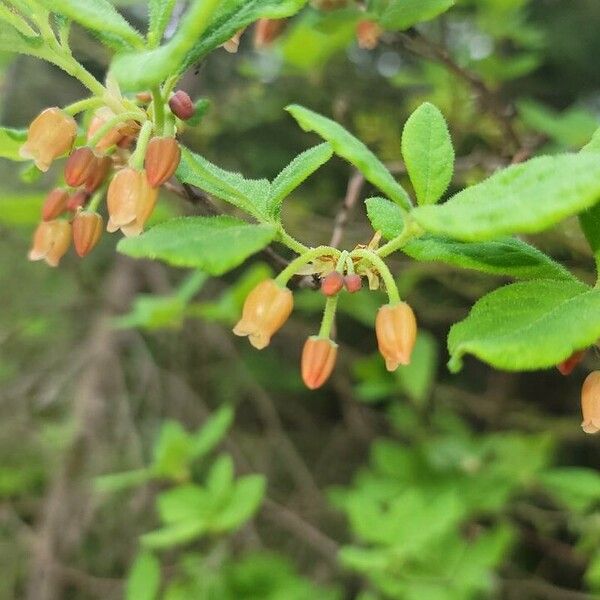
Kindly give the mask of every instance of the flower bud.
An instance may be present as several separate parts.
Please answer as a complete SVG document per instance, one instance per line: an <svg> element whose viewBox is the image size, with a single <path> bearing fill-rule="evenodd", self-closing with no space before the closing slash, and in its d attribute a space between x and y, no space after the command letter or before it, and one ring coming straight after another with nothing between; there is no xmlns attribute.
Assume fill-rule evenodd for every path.
<svg viewBox="0 0 600 600"><path fill-rule="evenodd" d="M330 376L335 365L337 354L337 344L330 340L311 336L306 341L303 349L301 361L301 371L303 380L305 384L309 389L314 390L322 386Z"/></svg>
<svg viewBox="0 0 600 600"><path fill-rule="evenodd" d="M394 305L384 305L379 309L376 319L376 333L380 352L385 360L388 371L395 371L399 365L409 365L412 352L416 341L417 329L416 318L410 306L404 302Z"/></svg>
<svg viewBox="0 0 600 600"><path fill-rule="evenodd" d="M152 100L152 96L151 92L147 91L143 91L136 94L136 98L140 103L144 104L148 104L153 101Z"/></svg>
<svg viewBox="0 0 600 600"><path fill-rule="evenodd" d="M573 353L569 358L562 362L557 365L557 368L562 375L566 376L570 375L577 366L581 363L585 356L586 351L584 350Z"/></svg>
<svg viewBox="0 0 600 600"><path fill-rule="evenodd" d="M139 235L143 230L145 223L153 211L157 198L158 190L149 185L145 171L140 171L127 167L116 174L109 187L107 197L107 204L110 218L107 227L107 231L113 232L119 229L128 237Z"/></svg>
<svg viewBox="0 0 600 600"><path fill-rule="evenodd" d="M80 257L86 256L97 244L101 236L103 227L103 218L97 213L92 211L80 210L75 216L72 223L73 237L74 246L77 253Z"/></svg>
<svg viewBox="0 0 600 600"><path fill-rule="evenodd" d="M355 293L361 290L362 286L362 279L359 275L355 274L351 274L344 277L344 285L346 289L349 293Z"/></svg>
<svg viewBox="0 0 600 600"><path fill-rule="evenodd" d="M269 344L272 336L282 327L289 317L293 308L293 297L291 291L278 285L274 280L268 279L257 285L250 293L246 299L244 304L241 318L233 330L234 334L240 336L248 336L251 345L258 349L263 349Z"/></svg>
<svg viewBox="0 0 600 600"><path fill-rule="evenodd" d="M583 384L581 395L581 402L583 418L582 424L582 428L585 433L593 434L600 431L600 371L594 371L588 375Z"/></svg>
<svg viewBox="0 0 600 600"><path fill-rule="evenodd" d="M65 180L68 185L72 187L77 187L85 183L85 182L94 171L98 158L91 148L84 146L73 151L69 157L65 165L64 174Z"/></svg>
<svg viewBox="0 0 600 600"><path fill-rule="evenodd" d="M133 121L127 121L118 124L108 132L96 143L95 148L101 151L104 151L122 141L125 136L136 135L139 130L139 125ZM116 115L107 107L102 107L96 111L88 128L87 136L88 142L102 126Z"/></svg>
<svg viewBox="0 0 600 600"><path fill-rule="evenodd" d="M340 272L334 271L324 277L321 281L321 291L326 297L334 296L343 288L344 284L344 278Z"/></svg>
<svg viewBox="0 0 600 600"><path fill-rule="evenodd" d="M274 19L262 18L256 22L254 30L254 49L261 49L266 47L273 43L281 34L285 28L286 24L286 19Z"/></svg>
<svg viewBox="0 0 600 600"><path fill-rule="evenodd" d="M230 53L237 53L242 35L245 31L245 27L239 30L228 40L224 44L223 42L222 46L225 50Z"/></svg>
<svg viewBox="0 0 600 600"><path fill-rule="evenodd" d="M75 141L77 134L77 125L74 119L59 108L55 107L46 109L33 120L29 127L27 140L20 150L20 156L26 159L33 159L37 167L42 171L46 172L54 160L70 151Z"/></svg>
<svg viewBox="0 0 600 600"><path fill-rule="evenodd" d="M380 38L383 33L383 30L377 22L368 20L363 20L358 22L356 29L356 36L359 47L366 50L372 50L376 48L379 43Z"/></svg>
<svg viewBox="0 0 600 600"><path fill-rule="evenodd" d="M113 162L109 156L100 156L97 160L93 168L85 182L85 191L91 194L104 182L112 166Z"/></svg>
<svg viewBox="0 0 600 600"><path fill-rule="evenodd" d="M195 113L195 107L193 102L189 95L184 90L179 90L169 99L169 106L173 114L178 118L184 121L193 117Z"/></svg>
<svg viewBox="0 0 600 600"><path fill-rule="evenodd" d="M66 206L67 210L74 212L83 207L90 197L88 193L84 190L80 189L70 196L67 202Z"/></svg>
<svg viewBox="0 0 600 600"><path fill-rule="evenodd" d="M149 142L145 159L145 166L148 180L151 186L155 188L160 186L171 178L175 172L179 164L181 156L181 152L180 147L176 139L172 137L154 137Z"/></svg>
<svg viewBox="0 0 600 600"><path fill-rule="evenodd" d="M67 204L69 196L68 191L62 188L54 188L46 197L42 209L42 217L43 221L50 221L55 219L67 210Z"/></svg>
<svg viewBox="0 0 600 600"><path fill-rule="evenodd" d="M65 220L55 220L51 221L44 221L39 224L34 234L32 245L28 257L30 261L44 260L49 266L56 267L68 249L71 241L71 225Z"/></svg>

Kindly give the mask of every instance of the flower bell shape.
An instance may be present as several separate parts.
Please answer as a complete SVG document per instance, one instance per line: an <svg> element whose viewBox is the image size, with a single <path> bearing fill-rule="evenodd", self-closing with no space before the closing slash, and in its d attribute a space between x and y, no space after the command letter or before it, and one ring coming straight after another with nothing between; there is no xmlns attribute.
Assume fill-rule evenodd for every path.
<svg viewBox="0 0 600 600"><path fill-rule="evenodd" d="M372 50L378 46L380 38L383 33L383 30L377 22L368 20L363 20L358 22L356 29L356 34L358 45L361 49Z"/></svg>
<svg viewBox="0 0 600 600"><path fill-rule="evenodd" d="M379 309L376 319L376 333L380 352L385 360L387 371L395 371L399 365L406 365L410 363L412 351L416 342L417 328L416 318L410 306L404 302L393 305L384 305Z"/></svg>
<svg viewBox="0 0 600 600"><path fill-rule="evenodd" d="M566 376L570 375L573 371L583 360L587 351L583 350L574 353L568 358L564 361L556 365L558 370L562 375Z"/></svg>
<svg viewBox="0 0 600 600"><path fill-rule="evenodd" d="M334 368L336 360L338 345L329 339L312 336L307 339L303 348L301 360L301 370L302 378L305 384L309 389L314 390L320 388L329 378Z"/></svg>
<svg viewBox="0 0 600 600"><path fill-rule="evenodd" d="M54 220L52 221L44 221L39 224L33 236L33 242L28 257L30 261L35 261L44 260L49 266L54 267L58 266L62 257L66 254L71 242L71 225L65 220Z"/></svg>
<svg viewBox="0 0 600 600"><path fill-rule="evenodd" d="M45 110L36 117L29 126L27 140L19 152L21 157L34 160L36 167L45 173L55 159L69 152L73 146L77 135L77 125L75 120L56 106Z"/></svg>
<svg viewBox="0 0 600 600"><path fill-rule="evenodd" d="M84 185L86 192L93 193L105 180L113 164L111 157L107 156L102 156L97 159L93 169L92 169L87 178Z"/></svg>
<svg viewBox="0 0 600 600"><path fill-rule="evenodd" d="M181 157L181 149L176 139L172 137L153 137L148 144L145 160L145 167L148 180L151 186L155 188L159 187L173 176L179 164Z"/></svg>
<svg viewBox="0 0 600 600"><path fill-rule="evenodd" d="M293 297L290 290L279 285L273 279L268 279L257 285L250 293L246 299L244 304L241 318L234 328L233 333L239 336L248 336L251 345L260 350L266 347L270 342L271 337L282 327L289 317L293 308Z"/></svg>
<svg viewBox="0 0 600 600"><path fill-rule="evenodd" d="M265 48L272 44L281 34L285 28L286 24L286 19L274 19L262 18L257 21L254 28L254 49L260 49Z"/></svg>
<svg viewBox="0 0 600 600"><path fill-rule="evenodd" d="M46 197L42 209L42 219L45 221L50 221L55 219L67 210L67 203L69 198L69 194L67 190L63 188L54 188Z"/></svg>
<svg viewBox="0 0 600 600"><path fill-rule="evenodd" d="M138 236L143 230L145 223L152 213L157 200L158 190L150 186L144 170L141 171L128 167L116 173L108 189L107 202L109 217L107 231L114 232L120 229L126 237Z"/></svg>
<svg viewBox="0 0 600 600"><path fill-rule="evenodd" d="M174 115L181 120L186 121L193 117L195 113L195 106L190 96L184 90L179 90L173 94L169 101L169 107Z"/></svg>
<svg viewBox="0 0 600 600"><path fill-rule="evenodd" d="M329 297L337 295L344 285L344 278L342 274L336 271L332 271L321 280L321 291L325 296Z"/></svg>
<svg viewBox="0 0 600 600"><path fill-rule="evenodd" d="M74 150L69 157L65 165L64 173L64 177L67 184L72 187L77 187L85 183L87 179L91 176L96 166L98 158L92 149L86 146L84 146Z"/></svg>
<svg viewBox="0 0 600 600"><path fill-rule="evenodd" d="M93 211L79 210L75 216L72 223L73 241L76 252L81 258L90 253L97 244L100 239L103 228L103 219L99 214Z"/></svg>
<svg viewBox="0 0 600 600"><path fill-rule="evenodd" d="M594 371L588 375L583 384L581 394L581 401L583 420L581 425L584 432L590 434L594 434L600 432L600 371Z"/></svg>

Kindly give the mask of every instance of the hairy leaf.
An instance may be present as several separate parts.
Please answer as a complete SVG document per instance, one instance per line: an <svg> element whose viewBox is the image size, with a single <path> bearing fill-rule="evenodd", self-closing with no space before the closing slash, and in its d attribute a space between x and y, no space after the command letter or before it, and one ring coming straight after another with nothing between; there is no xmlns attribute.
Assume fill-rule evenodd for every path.
<svg viewBox="0 0 600 600"><path fill-rule="evenodd" d="M402 138L402 153L408 173L415 190L418 203L422 205L436 203L446 190L453 176L454 162L454 150L446 122L441 112L433 104L424 103L410 116L405 125Z"/></svg>
<svg viewBox="0 0 600 600"><path fill-rule="evenodd" d="M148 4L149 18L149 25L147 38L150 46L153 47L160 44L160 43L170 19L177 0L149 0Z"/></svg>
<svg viewBox="0 0 600 600"><path fill-rule="evenodd" d="M455 4L455 0L389 0L386 7L383 10L379 18L379 22L384 28L394 30L404 30L409 28L418 23L430 20L438 16L449 9Z"/></svg>
<svg viewBox="0 0 600 600"><path fill-rule="evenodd" d="M600 200L600 161L593 152L588 154L548 156L536 158L500 171L481 183L466 189L452 197L443 205L418 207L413 213L416 220L427 231L466 241L479 241L514 233L535 233L548 228L565 218L589 208Z"/></svg>
<svg viewBox="0 0 600 600"><path fill-rule="evenodd" d="M276 228L270 224L253 225L226 215L216 217L187 217L169 220L154 227L138 237L122 239L117 246L119 251L135 258L158 259L177 267L198 268L212 275L220 275L238 266L250 256L267 246L275 238Z"/></svg>
<svg viewBox="0 0 600 600"><path fill-rule="evenodd" d="M485 296L476 303L465 320L453 326L449 334L448 345L451 356L449 368L453 371L461 370L463 354L471 354L497 368L512 371L527 371L551 367L566 359L575 352L591 345L600 337L600 291L574 281L537 280L512 284L501 288Z"/></svg>

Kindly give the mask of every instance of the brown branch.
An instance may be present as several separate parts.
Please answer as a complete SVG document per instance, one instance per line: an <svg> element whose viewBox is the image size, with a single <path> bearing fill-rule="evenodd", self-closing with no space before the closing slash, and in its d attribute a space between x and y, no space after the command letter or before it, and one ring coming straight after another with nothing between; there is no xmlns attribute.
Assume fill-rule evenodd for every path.
<svg viewBox="0 0 600 600"><path fill-rule="evenodd" d="M347 190L344 201L334 220L334 225L331 240L329 245L337 248L340 244L343 238L344 232L351 212L358 201L365 181L364 177L359 171L354 171L348 182Z"/></svg>

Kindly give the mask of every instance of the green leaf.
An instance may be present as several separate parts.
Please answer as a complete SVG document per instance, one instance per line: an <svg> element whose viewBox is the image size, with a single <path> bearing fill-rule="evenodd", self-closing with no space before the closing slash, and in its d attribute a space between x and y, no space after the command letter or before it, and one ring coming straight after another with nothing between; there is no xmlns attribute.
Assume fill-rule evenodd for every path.
<svg viewBox="0 0 600 600"><path fill-rule="evenodd" d="M0 51L6 52L26 54L41 57L44 51L43 42L40 35L35 38L27 37L11 27L4 26L0 28Z"/></svg>
<svg viewBox="0 0 600 600"><path fill-rule="evenodd" d="M41 209L44 201L44 196L40 195L32 195L16 194L13 192L6 193L0 190L0 223L14 227L21 226L34 226L39 222Z"/></svg>
<svg viewBox="0 0 600 600"><path fill-rule="evenodd" d="M384 28L392 30L404 30L409 28L418 23L430 20L438 16L449 9L455 4L455 0L389 0L389 1L379 17L379 22Z"/></svg>
<svg viewBox="0 0 600 600"><path fill-rule="evenodd" d="M278 219L281 211L281 206L285 198L305 180L332 157L333 153L333 148L327 142L307 150L292 160L279 174L274 180L272 184L270 196L267 203L267 209L270 215Z"/></svg>
<svg viewBox="0 0 600 600"><path fill-rule="evenodd" d="M224 405L207 420L201 429L193 436L192 440L191 453L194 458L198 458L204 456L210 452L220 443L231 426L234 418L234 412L232 406Z"/></svg>
<svg viewBox="0 0 600 600"><path fill-rule="evenodd" d="M148 41L150 47L154 47L160 44L166 28L167 27L177 0L149 0L148 5L149 16Z"/></svg>
<svg viewBox="0 0 600 600"><path fill-rule="evenodd" d="M157 507L162 522L166 524L171 525L183 522L197 521L205 512L207 507L210 503L210 497L206 490L196 485L190 484L186 485L181 485L160 493L157 500Z"/></svg>
<svg viewBox="0 0 600 600"><path fill-rule="evenodd" d="M600 474L596 471L591 469L570 467L565 467L561 468L557 468L544 472L539 475L539 480L541 484L573 510L580 512L587 510L600 502Z"/></svg>
<svg viewBox="0 0 600 600"><path fill-rule="evenodd" d="M111 34L122 38L133 46L139 47L143 45L143 38L123 17L108 0L39 0L50 11L64 16L93 31L103 34Z"/></svg>
<svg viewBox="0 0 600 600"><path fill-rule="evenodd" d="M461 369L463 355L469 353L497 368L512 371L526 371L549 368L568 358L575 352L591 345L600 337L600 291L574 281L537 280L512 284L501 288L485 296L476 303L466 319L452 327L448 339L448 346L451 356L449 367L452 372Z"/></svg>
<svg viewBox="0 0 600 600"><path fill-rule="evenodd" d="M36 38L39 34L33 30L27 21L23 18L22 14L0 2L0 21L4 21L16 29L19 33L28 38Z"/></svg>
<svg viewBox="0 0 600 600"><path fill-rule="evenodd" d="M435 204L445 192L452 179L454 167L454 151L449 131L445 119L437 107L429 103L424 103L410 116L405 125L402 137L402 152L406 167L414 187L418 203L422 205Z"/></svg>
<svg viewBox="0 0 600 600"><path fill-rule="evenodd" d="M94 486L97 491L101 493L113 493L127 488L140 486L151 480L154 474L150 469L145 468L119 473L113 473L100 476L94 480Z"/></svg>
<svg viewBox="0 0 600 600"><path fill-rule="evenodd" d="M121 54L115 57L111 66L110 70L124 91L137 91L153 87L159 84L170 76L181 72L181 67L189 53L210 23L214 13L221 0L194 0L181 22L176 33L169 42L160 47L141 52Z"/></svg>
<svg viewBox="0 0 600 600"><path fill-rule="evenodd" d="M600 152L600 127L594 133L591 139L582 149L582 151L589 152Z"/></svg>
<svg viewBox="0 0 600 600"><path fill-rule="evenodd" d="M405 209L410 209L411 205L409 196L383 164L364 144L353 136L339 124L317 113L298 105L291 105L285 108L296 120L305 131L313 131L331 144L335 153L347 160L357 168L365 177L370 182Z"/></svg>
<svg viewBox="0 0 600 600"><path fill-rule="evenodd" d="M501 276L507 276L523 279L568 279L573 277L569 271L536 248L516 238L507 237L487 242L459 242L447 237L426 234L411 241L403 247L402 251L415 260L423 261L440 262L453 266ZM383 198L371 198L366 200L368 216L375 230L380 230L385 238L391 239L399 235L403 227L402 212L397 205Z"/></svg>
<svg viewBox="0 0 600 600"><path fill-rule="evenodd" d="M426 231L466 241L479 241L514 233L537 233L552 226L565 218L591 207L600 199L600 161L593 153L574 155L564 155L540 157L500 171L481 183L466 189L451 198L443 205L418 207L413 212L414 218Z"/></svg>
<svg viewBox="0 0 600 600"><path fill-rule="evenodd" d="M260 475L249 475L237 480L229 501L210 523L210 530L218 532L226 532L237 528L251 518L258 509L264 497L266 486L266 480L264 476Z"/></svg>
<svg viewBox="0 0 600 600"><path fill-rule="evenodd" d="M199 520L183 521L175 524L143 535L140 539L143 546L149 549L167 549L172 548L178 545L188 543L200 537L206 530L206 524L204 520L198 519Z"/></svg>
<svg viewBox="0 0 600 600"><path fill-rule="evenodd" d="M267 179L255 180L248 180L238 173L226 171L208 161L203 157L184 148L182 154L181 162L177 171L177 177L181 182L193 185L241 209L258 218L264 218L268 217L267 206L271 192L271 185Z"/></svg>
<svg viewBox="0 0 600 600"><path fill-rule="evenodd" d="M169 220L154 227L138 237L121 239L117 247L120 252L133 257L160 260L177 267L198 268L212 275L221 275L238 266L249 257L267 246L274 238L277 231L275 226L267 224L255 225L227 216L215 217L187 217Z"/></svg>
<svg viewBox="0 0 600 600"><path fill-rule="evenodd" d="M161 575L160 563L154 555L148 552L142 552L137 557L126 580L125 600L153 600L157 597L160 585Z"/></svg>
<svg viewBox="0 0 600 600"><path fill-rule="evenodd" d="M218 457L211 467L206 479L206 488L213 501L220 502L230 493L234 482L234 464L231 456L225 454Z"/></svg>
<svg viewBox="0 0 600 600"><path fill-rule="evenodd" d="M186 125L193 127L198 126L202 121L211 106L211 101L206 98L199 98L194 105L194 114L191 118L186 121Z"/></svg>
<svg viewBox="0 0 600 600"><path fill-rule="evenodd" d="M156 477L166 477L176 480L186 476L188 472L188 466L191 456L191 440L189 435L178 421L165 421L162 426L159 437L154 449L154 454L152 470Z"/></svg>

